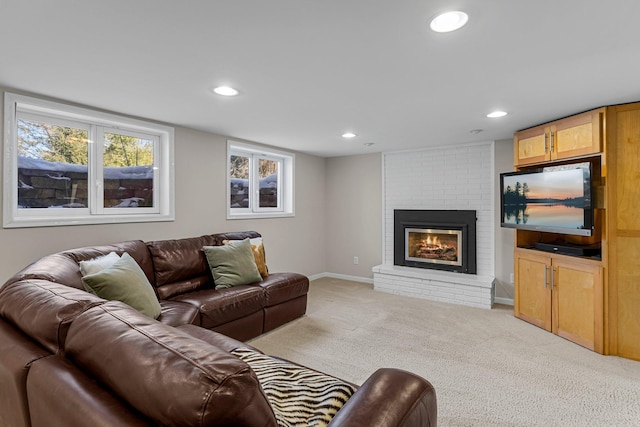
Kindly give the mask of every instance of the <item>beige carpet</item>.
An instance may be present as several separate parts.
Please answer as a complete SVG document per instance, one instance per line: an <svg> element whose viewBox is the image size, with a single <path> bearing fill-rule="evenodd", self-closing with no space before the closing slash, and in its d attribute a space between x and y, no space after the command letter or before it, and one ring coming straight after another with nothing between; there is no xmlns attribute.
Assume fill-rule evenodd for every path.
<svg viewBox="0 0 640 427"><path fill-rule="evenodd" d="M437 391L439 426L640 426L640 362L597 354L513 317L512 308L504 306L486 310L405 297L374 291L371 285L348 281L324 278L311 283L307 316L251 341L253 345L267 353L282 357L359 384L379 367L396 367L419 374L431 382Z"/></svg>

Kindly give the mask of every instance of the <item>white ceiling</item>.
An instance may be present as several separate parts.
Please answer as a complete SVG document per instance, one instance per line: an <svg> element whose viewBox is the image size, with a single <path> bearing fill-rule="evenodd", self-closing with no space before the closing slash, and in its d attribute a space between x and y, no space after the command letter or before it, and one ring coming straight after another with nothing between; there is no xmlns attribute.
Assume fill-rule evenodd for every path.
<svg viewBox="0 0 640 427"><path fill-rule="evenodd" d="M599 106L640 100L640 0L193 0L0 0L0 86L133 115L327 157L510 138L515 130ZM433 33L427 23L435 13L453 9L465 10L470 23L455 33ZM221 98L210 91L219 84L230 84L242 92L236 98ZM485 115L496 108L511 112L506 118L488 119ZM339 136L347 130L359 135L348 142Z"/></svg>

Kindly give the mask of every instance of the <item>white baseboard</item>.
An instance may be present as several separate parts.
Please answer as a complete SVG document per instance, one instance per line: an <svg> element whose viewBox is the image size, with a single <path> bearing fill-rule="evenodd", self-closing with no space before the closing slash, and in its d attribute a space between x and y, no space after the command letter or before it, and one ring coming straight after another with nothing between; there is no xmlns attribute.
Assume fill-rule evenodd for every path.
<svg viewBox="0 0 640 427"><path fill-rule="evenodd" d="M505 305L514 306L514 300L510 298L494 297L494 303L502 304Z"/></svg>
<svg viewBox="0 0 640 427"><path fill-rule="evenodd" d="M310 281L326 277L359 282L373 284L373 278L369 278L357 276L346 275L326 272L317 274L308 276Z"/></svg>

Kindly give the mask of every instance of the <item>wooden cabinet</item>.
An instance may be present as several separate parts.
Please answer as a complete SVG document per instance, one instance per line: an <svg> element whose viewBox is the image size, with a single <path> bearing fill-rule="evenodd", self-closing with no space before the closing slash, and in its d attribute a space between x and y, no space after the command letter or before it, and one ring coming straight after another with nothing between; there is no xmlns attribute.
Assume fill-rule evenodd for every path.
<svg viewBox="0 0 640 427"><path fill-rule="evenodd" d="M516 249L514 267L514 312L515 316L544 329L552 331L552 315L551 290L549 286L551 258L533 251Z"/></svg>
<svg viewBox="0 0 640 427"><path fill-rule="evenodd" d="M608 336L606 352L615 355L640 361L640 102L610 107L607 112L607 156L608 172L606 189L607 197L607 223L606 234L608 242L608 271L607 278L608 314L605 325Z"/></svg>
<svg viewBox="0 0 640 427"><path fill-rule="evenodd" d="M516 229L515 238L515 265L514 314L520 318L600 353L615 355L640 361L640 118L640 102L601 108L517 132L514 137L514 163L517 170L589 160L597 171L592 185L595 210L595 235L571 243L584 244L601 243L601 260L552 254L528 249L537 243L569 238L564 236Z"/></svg>
<svg viewBox="0 0 640 427"><path fill-rule="evenodd" d="M552 260L551 282L552 298L552 332L556 334L599 353L603 353L603 270L599 263L575 258L566 257Z"/></svg>
<svg viewBox="0 0 640 427"><path fill-rule="evenodd" d="M559 255L548 255L542 252L526 249L517 249L515 255L515 291L514 312L515 316L599 353L603 353L603 270L599 262Z"/></svg>
<svg viewBox="0 0 640 427"><path fill-rule="evenodd" d="M597 153L602 152L603 142L603 120L606 109L601 108L564 119L517 132L514 137L514 164L518 166L534 164Z"/></svg>

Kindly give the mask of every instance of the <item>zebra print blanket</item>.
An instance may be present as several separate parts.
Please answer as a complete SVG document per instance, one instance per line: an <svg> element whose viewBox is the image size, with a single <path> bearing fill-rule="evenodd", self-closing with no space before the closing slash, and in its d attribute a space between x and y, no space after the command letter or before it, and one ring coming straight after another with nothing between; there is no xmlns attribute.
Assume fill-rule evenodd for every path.
<svg viewBox="0 0 640 427"><path fill-rule="evenodd" d="M240 348L231 352L247 363L256 374L275 415L279 426L288 427L326 426L337 412L346 402L356 390L353 386L333 377L245 348Z"/></svg>

